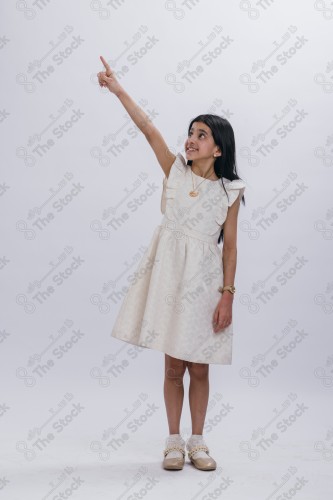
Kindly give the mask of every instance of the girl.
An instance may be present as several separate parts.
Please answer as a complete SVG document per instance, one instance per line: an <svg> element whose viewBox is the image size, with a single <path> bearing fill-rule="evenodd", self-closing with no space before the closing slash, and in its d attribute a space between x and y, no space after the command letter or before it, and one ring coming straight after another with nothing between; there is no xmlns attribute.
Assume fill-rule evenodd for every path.
<svg viewBox="0 0 333 500"><path fill-rule="evenodd" d="M238 177L235 164L235 143L233 129L227 120L216 115L208 114L199 115L190 122L185 147L186 160L179 151L175 156L170 150L159 132L144 112L132 99L119 83L106 61L100 56L106 71L98 73L99 84L115 94L134 122L144 134L164 173L161 210L164 215L160 225L156 227L151 241L138 266L137 271L122 304L111 333L113 337L136 345L165 352L164 396L169 428L164 451L163 468L175 470L184 469L185 443L179 432L184 393L183 377L187 367L190 375L189 400L192 423L192 434L186 444L189 458L194 466L201 470L216 470L216 462L209 454L209 450L203 438L203 431L209 395L209 364L232 364L232 308L235 290L234 284L237 256L237 222L240 200L245 204L244 192L246 183ZM217 246L223 240L223 253Z"/></svg>

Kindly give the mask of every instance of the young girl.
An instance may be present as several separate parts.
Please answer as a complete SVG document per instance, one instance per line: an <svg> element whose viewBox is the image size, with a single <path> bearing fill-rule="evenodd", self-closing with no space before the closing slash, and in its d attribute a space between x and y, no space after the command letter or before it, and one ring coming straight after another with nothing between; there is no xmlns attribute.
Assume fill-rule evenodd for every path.
<svg viewBox="0 0 333 500"><path fill-rule="evenodd" d="M185 442L180 434L180 421L184 396L183 377L187 367L190 375L189 400L192 423L192 434L186 444L189 458L194 466L201 470L216 470L216 462L209 454L209 450L203 438L203 431L209 395L209 363L227 365L232 363L232 308L235 290L234 283L237 258L237 222L240 200L245 204L244 192L246 183L238 177L235 164L235 143L233 129L227 120L216 115L208 114L199 115L190 122L185 147L185 157L179 152L174 156L159 132L143 111L132 99L120 84L104 58L100 57L106 71L98 73L99 84L115 94L134 122L144 134L164 173L161 210L164 215L160 225L156 227L151 241L138 266L137 271L124 299L112 330L112 337L140 346L165 352L165 364L164 397L169 427L169 435L166 439L163 464L164 469L178 470L184 468ZM223 240L223 253L217 245Z"/></svg>

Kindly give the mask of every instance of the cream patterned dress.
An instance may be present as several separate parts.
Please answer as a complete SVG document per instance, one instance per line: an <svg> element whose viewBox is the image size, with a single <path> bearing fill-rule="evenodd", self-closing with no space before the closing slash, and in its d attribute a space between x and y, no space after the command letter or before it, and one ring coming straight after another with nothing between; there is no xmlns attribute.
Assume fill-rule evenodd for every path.
<svg viewBox="0 0 333 500"><path fill-rule="evenodd" d="M164 177L161 204L162 220L153 233L152 239L137 268L136 281L131 283L118 313L111 333L112 337L136 345L160 351L182 360L200 363L217 364L232 364L233 324L215 334L213 328L213 317L214 311L221 297L218 287L223 285L222 253L217 243L221 228L226 218L228 208L245 190L245 181L222 178L229 196L229 202L220 180L214 181L207 179L198 186L199 195L195 198L188 195L193 188L191 170L182 154L178 153L170 171L168 178ZM193 173L196 186L204 179Z"/></svg>

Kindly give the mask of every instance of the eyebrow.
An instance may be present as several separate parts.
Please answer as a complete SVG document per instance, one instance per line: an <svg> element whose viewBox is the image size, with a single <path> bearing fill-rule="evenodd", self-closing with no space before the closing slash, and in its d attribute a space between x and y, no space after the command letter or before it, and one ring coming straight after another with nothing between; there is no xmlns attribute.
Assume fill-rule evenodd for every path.
<svg viewBox="0 0 333 500"><path fill-rule="evenodd" d="M203 129L197 129L200 131L206 134L208 133ZM191 127L190 131L193 131L193 128Z"/></svg>

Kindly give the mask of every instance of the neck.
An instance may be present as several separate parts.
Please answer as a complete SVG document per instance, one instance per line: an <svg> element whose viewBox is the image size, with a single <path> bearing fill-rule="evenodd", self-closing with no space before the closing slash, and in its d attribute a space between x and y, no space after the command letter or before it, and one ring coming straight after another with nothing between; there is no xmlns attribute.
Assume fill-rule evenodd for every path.
<svg viewBox="0 0 333 500"><path fill-rule="evenodd" d="M193 165L193 162L192 165L192 170L198 175L202 177L209 178L214 172L214 165L211 166L207 168L201 168L196 165Z"/></svg>

